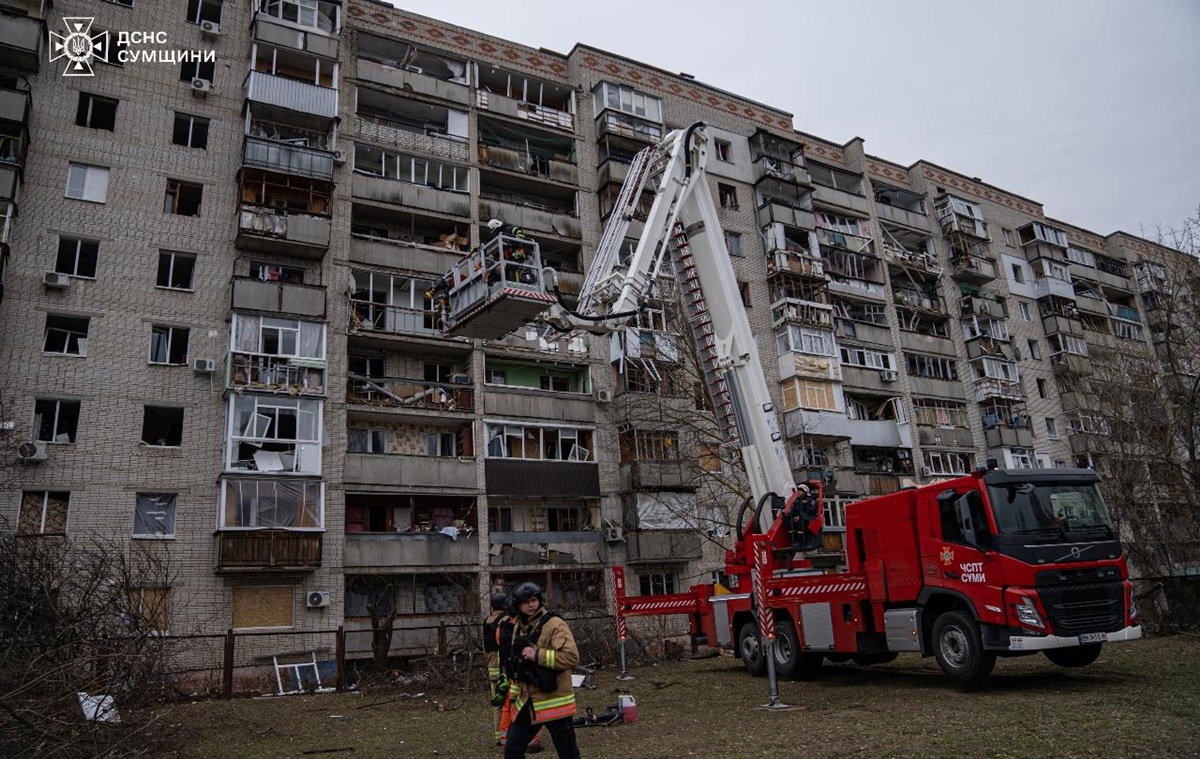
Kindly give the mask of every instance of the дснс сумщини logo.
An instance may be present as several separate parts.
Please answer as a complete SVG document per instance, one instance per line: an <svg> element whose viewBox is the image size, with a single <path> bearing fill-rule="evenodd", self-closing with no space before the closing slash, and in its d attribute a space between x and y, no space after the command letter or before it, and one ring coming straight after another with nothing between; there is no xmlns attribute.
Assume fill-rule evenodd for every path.
<svg viewBox="0 0 1200 759"><path fill-rule="evenodd" d="M53 62L65 57L68 63L63 75L68 77L75 76L93 76L92 58L106 59L108 52L108 31L103 31L92 35L90 31L94 18L88 17L64 17L62 20L68 32L63 36L52 31L49 34L51 46L49 61Z"/></svg>

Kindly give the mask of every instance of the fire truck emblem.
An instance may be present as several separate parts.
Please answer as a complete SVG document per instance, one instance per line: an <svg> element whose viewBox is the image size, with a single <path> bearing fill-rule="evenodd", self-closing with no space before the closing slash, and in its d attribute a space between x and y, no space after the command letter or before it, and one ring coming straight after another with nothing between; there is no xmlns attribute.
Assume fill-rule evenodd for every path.
<svg viewBox="0 0 1200 759"><path fill-rule="evenodd" d="M952 564L954 559L954 555L952 550L946 546L941 553L941 557L943 564L948 565Z"/></svg>

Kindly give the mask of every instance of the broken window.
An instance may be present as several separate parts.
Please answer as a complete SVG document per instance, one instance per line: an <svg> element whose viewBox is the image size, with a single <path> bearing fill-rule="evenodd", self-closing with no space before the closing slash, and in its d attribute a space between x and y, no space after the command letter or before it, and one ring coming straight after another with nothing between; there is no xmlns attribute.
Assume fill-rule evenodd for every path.
<svg viewBox="0 0 1200 759"><path fill-rule="evenodd" d="M85 356L90 319L86 317L74 317L61 315L47 314L43 351L49 353Z"/></svg>
<svg viewBox="0 0 1200 759"><path fill-rule="evenodd" d="M184 412L184 408L149 406L144 406L144 412L141 442L146 445L161 447L178 447L182 446Z"/></svg>
<svg viewBox="0 0 1200 759"><path fill-rule="evenodd" d="M203 185L168 178L164 203L164 213L188 216L199 216L203 192Z"/></svg>
<svg viewBox="0 0 1200 759"><path fill-rule="evenodd" d="M97 241L86 240L69 237L60 237L59 240L55 271L82 278L94 278L96 274L99 244Z"/></svg>
<svg viewBox="0 0 1200 759"><path fill-rule="evenodd" d="M191 291L193 287L193 279L196 262L196 255L169 251L160 251L159 256L157 276L157 287L171 289Z"/></svg>
<svg viewBox="0 0 1200 759"><path fill-rule="evenodd" d="M137 493L136 498L133 537L144 538L173 538L175 531L175 518L177 494L171 493Z"/></svg>
<svg viewBox="0 0 1200 759"><path fill-rule="evenodd" d="M167 365L183 365L187 363L190 332L189 328L153 325L150 344L149 363Z"/></svg>
<svg viewBox="0 0 1200 759"><path fill-rule="evenodd" d="M79 422L81 403L77 401L46 399L35 400L35 410L34 427L37 431L37 441L66 444L75 442Z"/></svg>
<svg viewBox="0 0 1200 759"><path fill-rule="evenodd" d="M80 126L111 131L115 130L115 122L118 103L116 99L103 97L80 91L79 96L75 123Z"/></svg>

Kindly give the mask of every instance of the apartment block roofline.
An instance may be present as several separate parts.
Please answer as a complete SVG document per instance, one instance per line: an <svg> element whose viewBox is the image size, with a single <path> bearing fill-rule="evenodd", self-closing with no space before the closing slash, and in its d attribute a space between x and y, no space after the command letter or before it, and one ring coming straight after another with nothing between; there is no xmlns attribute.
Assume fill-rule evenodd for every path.
<svg viewBox="0 0 1200 759"><path fill-rule="evenodd" d="M583 43L575 43L567 57L572 59L577 52L583 53L589 52L606 56L671 79L687 87L696 87L768 111L777 122L785 120L789 123L785 128L781 123L776 123L774 128L791 130L794 117L790 112L759 102L700 81L681 72L672 72L626 56Z"/></svg>
<svg viewBox="0 0 1200 759"><path fill-rule="evenodd" d="M1105 247L1105 236L1061 220L1049 217L1045 217L1047 223L1061 228L1066 234L1069 242L1078 244L1095 251L1102 251Z"/></svg>
<svg viewBox="0 0 1200 759"><path fill-rule="evenodd" d="M1183 251L1160 242L1154 241L1141 236L1118 230L1104 237L1105 241L1113 241L1120 245L1124 240L1128 247L1134 250L1140 250L1144 252L1151 252L1156 251L1168 254L1185 255L1200 258L1200 255L1193 254Z"/></svg>
<svg viewBox="0 0 1200 759"><path fill-rule="evenodd" d="M561 54L544 48L537 48L406 10L378 0L347 0L346 13L349 23L368 21L384 27L383 31L394 32L417 42L449 51L453 50L480 62L515 68L563 84L568 84L567 58ZM388 23L396 19L403 19L413 24L413 28L395 28ZM419 22L425 29L416 28Z"/></svg>

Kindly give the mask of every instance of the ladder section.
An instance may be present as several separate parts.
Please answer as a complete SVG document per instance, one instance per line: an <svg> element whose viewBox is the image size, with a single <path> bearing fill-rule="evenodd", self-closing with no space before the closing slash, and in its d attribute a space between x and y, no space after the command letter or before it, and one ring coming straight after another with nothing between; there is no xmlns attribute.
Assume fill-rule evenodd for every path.
<svg viewBox="0 0 1200 759"><path fill-rule="evenodd" d="M620 248L634 214L637 204L651 174L651 168L660 149L649 147L638 152L632 162L627 176L608 222L605 226L599 243L582 287L577 309L580 313L591 314L595 306L592 296L598 285L610 275L617 261Z"/></svg>
<svg viewBox="0 0 1200 759"><path fill-rule="evenodd" d="M717 349L717 337L714 330L711 316L695 266L687 236L682 223L677 221L672 230L670 242L675 255L676 274L708 391L718 423L725 438L731 445L740 446L740 441L733 401Z"/></svg>

